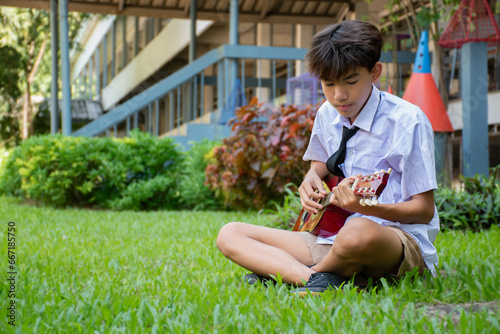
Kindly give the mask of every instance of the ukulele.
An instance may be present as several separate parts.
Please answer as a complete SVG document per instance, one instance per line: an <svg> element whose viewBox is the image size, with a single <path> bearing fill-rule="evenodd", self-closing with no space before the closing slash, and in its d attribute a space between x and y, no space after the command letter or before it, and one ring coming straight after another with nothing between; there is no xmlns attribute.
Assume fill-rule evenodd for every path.
<svg viewBox="0 0 500 334"><path fill-rule="evenodd" d="M353 212L334 205L330 203L330 198L333 193L332 189L338 185L343 178L331 175L324 179L324 183L327 193L324 198L313 201L319 202L324 208L313 214L302 209L298 217L294 226L293 231L307 231L323 238L327 238L337 234L344 224L346 220ZM361 196L360 203L363 206L372 206L378 204L378 198L387 184L392 168L387 171L383 170L363 177L354 181L350 186L356 195Z"/></svg>

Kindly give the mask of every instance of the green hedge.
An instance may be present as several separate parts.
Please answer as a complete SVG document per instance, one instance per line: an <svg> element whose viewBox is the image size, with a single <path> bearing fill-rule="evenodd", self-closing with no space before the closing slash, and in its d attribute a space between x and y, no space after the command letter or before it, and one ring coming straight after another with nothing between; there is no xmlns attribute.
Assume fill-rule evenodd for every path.
<svg viewBox="0 0 500 334"><path fill-rule="evenodd" d="M0 193L31 199L55 206L76 206L139 210L174 209L204 210L225 208L222 203L224 199L216 196L216 190L205 185L205 172L209 160L213 158L213 149L221 143L207 140L192 144L189 152L182 152L171 138L160 139L134 130L129 138L105 138L67 137L59 135L36 136L24 141L6 156L1 151L0 168ZM491 170L490 177L480 176L461 178L463 189L459 191L441 186L435 193L435 201L439 212L442 229L470 229L476 231L500 224L500 182L498 178L500 165ZM287 195L284 201L276 200L274 212L279 216L277 225L287 228L300 212L300 202L293 188L285 187Z"/></svg>
<svg viewBox="0 0 500 334"><path fill-rule="evenodd" d="M194 210L217 210L227 208L223 204L223 198L217 194L215 190L211 190L205 183L206 176L205 171L210 160L211 153L214 147L218 146L222 143L218 141L202 140L198 142L192 142L189 150L186 154L181 166L181 177L179 181L180 204L184 208L188 208Z"/></svg>
<svg viewBox="0 0 500 334"><path fill-rule="evenodd" d="M439 188L435 193L435 202L439 213L440 219L441 227L446 229L469 229L475 231L491 227L493 225L500 226L500 181L496 178L500 171L500 166L491 169L489 178L482 175L477 175L473 177L461 177L463 189L459 191L444 187Z"/></svg>
<svg viewBox="0 0 500 334"><path fill-rule="evenodd" d="M189 179L192 189L194 181L186 176L186 172L197 168L203 170L207 164L190 168L191 164L198 164L199 160L186 159L189 154L183 153L171 138L160 139L134 130L129 138L96 138L53 136L49 135L32 137L11 151L8 157L4 159L0 177L0 188L2 193L39 201L53 206L91 206L108 208L141 210L190 208L194 201L182 199L181 190L187 188L185 184ZM195 208L214 207L214 198L205 193L205 198L209 197L208 204L198 199ZM204 176L200 183L194 191L200 191L204 181ZM197 156L208 153L208 147L205 152L198 148Z"/></svg>

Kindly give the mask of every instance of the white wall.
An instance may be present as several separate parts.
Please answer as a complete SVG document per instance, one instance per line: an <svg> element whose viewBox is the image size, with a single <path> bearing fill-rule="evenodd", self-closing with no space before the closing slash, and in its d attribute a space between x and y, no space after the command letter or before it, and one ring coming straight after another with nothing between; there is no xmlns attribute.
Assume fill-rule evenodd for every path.
<svg viewBox="0 0 500 334"><path fill-rule="evenodd" d="M167 26L119 73L113 79L102 91L102 105L104 110L108 110L145 80L156 72L165 64L172 59L189 44L190 34L190 20L183 20L175 19L168 22ZM212 25L213 21L198 20L196 26L196 34L200 35Z"/></svg>
<svg viewBox="0 0 500 334"><path fill-rule="evenodd" d="M488 124L500 124L500 92L493 93L488 93ZM463 128L462 109L462 100L456 100L449 103L448 110L448 114L451 122L453 126L454 130L460 130Z"/></svg>
<svg viewBox="0 0 500 334"><path fill-rule="evenodd" d="M82 47L82 52L78 54L78 58L71 65L71 72L70 77L71 83L76 78L88 63L90 58L94 57L96 48L98 47L102 40L105 34L110 30L111 26L115 20L116 16L108 16L100 20L96 20L89 23L91 31L89 34L88 38L83 38L86 40L79 42L84 44L79 46ZM76 52L73 48L72 52Z"/></svg>

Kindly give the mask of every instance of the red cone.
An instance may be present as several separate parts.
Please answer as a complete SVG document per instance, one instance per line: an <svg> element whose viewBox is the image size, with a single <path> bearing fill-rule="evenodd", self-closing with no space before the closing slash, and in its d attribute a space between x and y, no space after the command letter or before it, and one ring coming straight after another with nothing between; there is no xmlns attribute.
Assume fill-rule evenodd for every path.
<svg viewBox="0 0 500 334"><path fill-rule="evenodd" d="M434 132L453 132L453 128L442 99L432 76L430 69L430 60L427 42L428 39L426 30L424 31L421 38L413 71L410 80L402 98L407 101L412 103L420 107L430 121Z"/></svg>

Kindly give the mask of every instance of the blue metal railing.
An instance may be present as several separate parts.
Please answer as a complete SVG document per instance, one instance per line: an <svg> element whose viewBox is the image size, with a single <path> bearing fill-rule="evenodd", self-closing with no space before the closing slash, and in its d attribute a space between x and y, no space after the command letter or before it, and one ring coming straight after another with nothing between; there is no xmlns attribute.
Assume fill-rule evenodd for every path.
<svg viewBox="0 0 500 334"><path fill-rule="evenodd" d="M276 60L288 61L288 67L291 61L304 59L306 49L274 47L263 47L236 45L223 45L207 53L203 56L132 98L123 104L113 109L101 117L73 133L76 136L95 136L110 130L116 131L116 126L122 122L126 122L127 131L133 127L137 127L138 113L142 112L147 109L145 125L147 130L151 130L152 119L151 114L154 107L156 123L152 133L158 134L160 101L162 101L163 109L166 113L165 121L168 125L167 130L170 131L205 114L203 99L204 85L216 85L217 99L216 109L221 109L234 84L234 79L237 75L237 66L236 61L240 58L242 66L241 81L244 90L246 84L255 84L255 80L244 76L244 59L267 59L272 60L274 65ZM274 95L278 80L275 73L271 73L271 78L259 80L258 86L265 87L272 86ZM205 69L217 64L217 76L205 76ZM192 90L186 88L191 85ZM186 99L191 96L190 102Z"/></svg>
<svg viewBox="0 0 500 334"><path fill-rule="evenodd" d="M212 111L221 111L235 84L238 73L243 91L247 90L254 94L258 88L269 88L269 98L272 102L278 95L278 89L284 91L286 87L286 81L293 73L293 61L304 59L307 49L303 48L271 47L265 47L241 45L223 45L207 53L193 62L152 86L73 133L74 136L95 136L104 134L109 135L109 131L113 131L116 137L119 131L126 136L130 130L140 127L145 131L158 135L165 133L173 134L173 130L179 130L182 125L187 124L198 118L209 115L209 123L216 124L218 114ZM209 110L205 110L204 86L213 86L217 93L215 102ZM414 63L414 53L406 52L398 52L398 63ZM264 78L260 75L261 61L271 61L269 78ZM249 63L254 65L254 76L245 75ZM216 75L205 75L205 70L216 65ZM387 62L392 62L392 54L388 53L381 58Z"/></svg>

